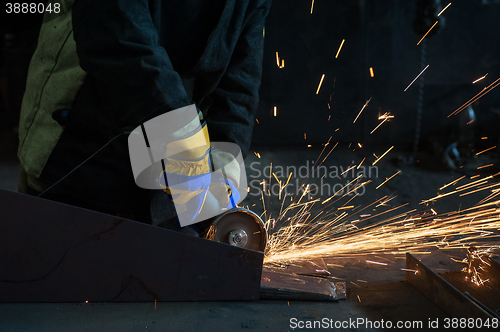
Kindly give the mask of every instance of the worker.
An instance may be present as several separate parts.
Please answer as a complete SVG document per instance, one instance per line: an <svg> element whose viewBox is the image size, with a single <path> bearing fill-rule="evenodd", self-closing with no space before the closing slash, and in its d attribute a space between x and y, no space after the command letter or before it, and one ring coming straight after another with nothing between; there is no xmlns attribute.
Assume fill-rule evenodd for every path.
<svg viewBox="0 0 500 332"><path fill-rule="evenodd" d="M244 158L249 148L261 77L265 20L270 8L271 0L58 0L49 2L54 10L45 13L37 48L31 62L20 116L18 156L20 163L19 191L25 193L89 209L159 225L176 216L170 196L161 189L168 189L166 182L157 190L140 188L136 183L129 153L129 139L143 124L164 114L194 105L197 118L180 118L178 131L194 122L196 128L206 126L211 141L228 142L238 145ZM237 157L230 152L213 149L209 163L229 165ZM233 184L238 182L238 168L233 166L234 174L226 174ZM166 135L174 134L166 125Z"/></svg>

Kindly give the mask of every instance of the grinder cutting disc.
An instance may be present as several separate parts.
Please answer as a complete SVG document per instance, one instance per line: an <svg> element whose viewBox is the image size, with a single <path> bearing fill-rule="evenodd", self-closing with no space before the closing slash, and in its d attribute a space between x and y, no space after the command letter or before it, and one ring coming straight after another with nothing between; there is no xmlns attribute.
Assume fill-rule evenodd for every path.
<svg viewBox="0 0 500 332"><path fill-rule="evenodd" d="M264 224L261 218L251 211L240 208L236 208L227 211L219 216L212 222L211 231L208 238L214 241L228 244L257 251L264 251L266 245L267 235Z"/></svg>

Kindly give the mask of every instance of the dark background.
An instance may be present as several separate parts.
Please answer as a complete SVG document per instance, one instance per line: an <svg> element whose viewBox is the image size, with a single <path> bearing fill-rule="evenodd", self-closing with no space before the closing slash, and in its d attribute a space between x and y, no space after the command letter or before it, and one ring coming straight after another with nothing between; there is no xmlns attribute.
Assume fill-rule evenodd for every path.
<svg viewBox="0 0 500 332"><path fill-rule="evenodd" d="M407 91L402 92L421 70L420 63L421 44L416 46L422 35L415 32L412 25L415 18L416 1L406 0L349 1L333 0L315 0L313 15L310 14L311 0L275 0L266 25L266 44L261 98L253 140L255 145L313 144L324 143L332 136L332 142L354 143L361 142L367 147L394 144L398 150L412 150L416 127L419 83L415 82ZM425 63L430 65L425 74L425 78L420 149L429 148L431 138L454 140L460 133L459 116L447 119L448 115L500 76L500 5L491 1L456 0L442 15L446 20L437 35L427 38ZM500 88L488 94L473 105L477 120L475 124L476 136L498 137ZM371 135L369 134L380 122L376 116L389 111L396 117L385 123ZM353 121L368 98L373 98L355 125ZM285 68L277 68L275 56L276 50L285 61ZM315 95L322 73L326 75L319 94ZM335 55L342 40L346 40L337 60ZM277 117L271 117L271 111L275 105L279 111ZM473 81L487 73L487 78L473 85ZM373 67L375 76L370 78L369 67ZM450 2L443 0L442 7Z"/></svg>
<svg viewBox="0 0 500 332"><path fill-rule="evenodd" d="M420 58L422 45L416 45L422 34L416 33L412 25L416 15L416 0L316 0L311 14L311 0L274 0L266 25L266 39L262 88L253 141L254 146L293 145L318 145L325 142L331 137L334 142L362 144L366 147L395 145L398 151L412 151L416 129L419 82L415 82L406 92L402 92L421 70ZM446 119L448 115L500 76L500 0L457 0L443 14L446 21L436 25L437 35L426 38L426 51L424 63L430 65L425 74L420 150L429 148L431 141L444 141L443 146L458 139L469 119L463 115ZM17 124L29 61L36 45L41 16L28 14L6 15L3 7L0 28L3 51L1 55L0 104L1 128L12 128ZM477 119L473 125L476 138L487 135L490 141L498 138L497 125L500 121L500 88L490 93L473 105ZM381 122L376 118L389 110L396 118L384 123L374 134L369 133ZM352 123L362 106L368 98L373 98L356 123ZM285 67L281 69L276 66L275 51L285 62ZM471 82L487 73L488 77L474 86ZM316 90L323 73L326 77L317 96ZM337 60L335 55L342 40L346 40ZM272 116L273 106L277 106L277 117ZM373 67L375 76L370 78L369 67ZM444 0L442 6L449 4Z"/></svg>

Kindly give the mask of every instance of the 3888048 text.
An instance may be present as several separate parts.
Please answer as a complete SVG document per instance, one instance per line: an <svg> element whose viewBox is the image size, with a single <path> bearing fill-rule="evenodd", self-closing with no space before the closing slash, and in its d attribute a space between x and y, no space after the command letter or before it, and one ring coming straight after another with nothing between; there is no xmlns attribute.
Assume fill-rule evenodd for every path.
<svg viewBox="0 0 500 332"><path fill-rule="evenodd" d="M50 2L46 4L42 2L32 2L30 3L6 3L5 8L7 14L34 14L53 13L57 14L61 12L61 4L56 2L57 3L50 3Z"/></svg>

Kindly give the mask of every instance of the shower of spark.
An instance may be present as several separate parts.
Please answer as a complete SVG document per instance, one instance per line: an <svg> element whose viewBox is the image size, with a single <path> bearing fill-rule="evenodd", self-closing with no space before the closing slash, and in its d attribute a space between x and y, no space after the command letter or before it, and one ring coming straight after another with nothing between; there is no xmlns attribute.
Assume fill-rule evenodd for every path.
<svg viewBox="0 0 500 332"><path fill-rule="evenodd" d="M315 191L310 184L302 183L299 193L295 196L290 196L286 190L293 173L282 179L272 172L272 163L269 178L262 180L261 200L263 205L263 212L261 216L265 221L268 237L264 264L281 266L319 257L340 257L371 254L382 254L403 255L407 252L416 253L430 253L431 249L454 249L471 248L467 259L469 278L479 286L485 283L475 265L478 260L482 262L485 254L499 248L500 241L492 242L491 239L500 239L500 183L489 183L499 173L462 184L467 180L465 175L442 186L436 196L421 202L425 207L420 210L408 208L409 203L392 206L395 195L382 197L365 206L356 204L357 191L369 185L371 180L363 181L363 175L358 176L325 200L315 199L310 195ZM442 198L457 194L459 197L485 191L488 195L473 207L463 210L441 213L427 206ZM279 186L278 198L281 202L277 216L272 216L270 210L270 189L273 176ZM500 77L448 116L456 115L500 84ZM323 160L319 161L330 140L324 145L324 147L311 172L322 164L339 143L337 142ZM386 121L394 117L388 112L378 118L381 122L372 132L376 130ZM376 164L395 147L392 146L373 161L372 166ZM427 69L428 64L403 91L407 91ZM276 63L279 68L284 68L284 62L276 51ZM361 109L352 123L356 122L372 98L369 98ZM357 166L353 163L343 174L360 168L365 158ZM418 46L438 23L437 20L419 41ZM381 183L376 189L382 186L400 173L400 170ZM323 73L315 94L318 95L325 78ZM345 41L343 38L334 58L338 58ZM387 265L387 263L366 260L366 264ZM475 154L481 154L497 148L494 146ZM474 84L486 78L487 74L473 81ZM310 13L313 14L314 0L311 1ZM439 16L450 6L451 2L437 15ZM480 169L493 166L489 164L476 168ZM374 77L373 68L370 66L370 76ZM414 270L401 269L401 270L418 273ZM269 195L266 205L265 194Z"/></svg>
<svg viewBox="0 0 500 332"><path fill-rule="evenodd" d="M320 257L341 257L382 253L396 255L403 255L407 252L418 253L430 253L430 249L459 249L468 248L472 245L479 250L488 251L500 248L498 244L492 247L491 239L498 239L500 235L500 200L494 200L500 193L500 189L495 189L500 183L487 183L498 174L488 176L454 188L450 191L427 200L423 200L421 204L428 204L455 193L468 194L481 191L486 192L490 190L491 194L473 207L464 210L438 214L433 208L427 208L422 211L408 208L408 203L395 206L387 204L397 196L385 196L366 206L357 206L353 203L358 195L357 191L370 183L370 180L363 182L363 176L358 176L326 200L313 199L309 196L313 190L309 185L302 185L302 193L293 198L286 194L286 188L292 176L291 172L286 179L280 180L273 174L280 187L279 196L281 201L279 214L275 217L268 216L268 210L265 205L263 214L268 232L268 243L265 255L265 265L270 266L280 266ZM332 151L321 161L321 157L328 144L324 144L324 148L316 162L315 167L321 165ZM440 188L457 184L462 177ZM390 151L392 147L377 159L379 160ZM363 212L374 209L375 214ZM264 189L270 182L263 181ZM370 261L371 264L385 263ZM319 213L312 208L319 207ZM476 281L482 280L476 275ZM396 176L398 172L385 182ZM343 198L348 200L342 203Z"/></svg>
<svg viewBox="0 0 500 332"><path fill-rule="evenodd" d="M312 216L309 211L316 201L292 205L281 212L277 220L272 220L275 225L284 219L288 225L279 227L275 233L271 228L265 260L265 264L285 264L290 261L309 259L320 257L336 257L382 253L387 253L395 255L403 255L407 252L418 253L429 253L429 249L452 249L467 248L472 244L483 250L492 250L491 243L486 243L488 239L499 237L498 230L500 226L500 201L495 201L488 204L460 212L453 212L437 215L428 212L414 213L410 211L384 219L360 229L354 224L364 220L353 211L351 215L344 211L337 213L327 212L320 218L320 213L310 220L306 222ZM298 213L288 218L287 213L296 208Z"/></svg>
<svg viewBox="0 0 500 332"><path fill-rule="evenodd" d="M461 270L466 273L465 279L470 281L477 286L481 286L490 281L488 279L482 279L482 272L486 272L487 266L492 266L488 261L488 257L492 255L491 248L484 249L479 249L473 246L468 249L467 257L459 262L468 265Z"/></svg>

